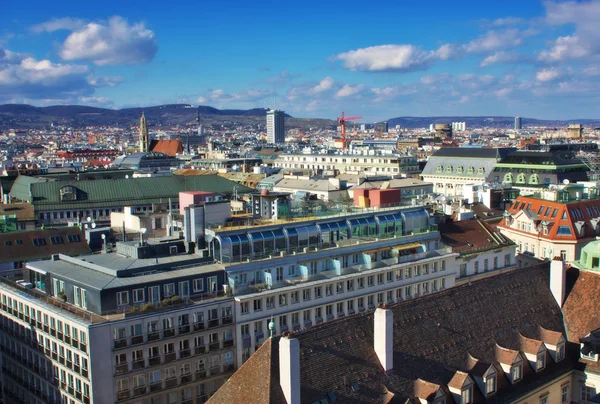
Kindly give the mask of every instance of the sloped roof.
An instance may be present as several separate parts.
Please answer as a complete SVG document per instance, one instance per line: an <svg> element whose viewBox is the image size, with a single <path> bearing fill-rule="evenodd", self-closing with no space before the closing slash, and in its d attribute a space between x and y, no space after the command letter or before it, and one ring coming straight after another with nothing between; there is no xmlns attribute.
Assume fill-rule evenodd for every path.
<svg viewBox="0 0 600 404"><path fill-rule="evenodd" d="M91 250L86 241L83 232L77 227L65 227L58 229L35 230L0 234L0 262L16 262L49 259L52 255L60 253L73 256L85 254L90 254ZM33 239L44 238L44 245L34 246ZM51 237L60 237L62 242L56 245L52 242ZM79 241L69 241L68 236L77 236Z"/></svg>
<svg viewBox="0 0 600 404"><path fill-rule="evenodd" d="M563 305L563 309L567 331L567 339L572 342L579 343L579 340L593 330L600 328L600 316L597 315L600 304L600 274L595 272L586 271L582 271L576 268L570 268L567 272L567 296Z"/></svg>
<svg viewBox="0 0 600 404"><path fill-rule="evenodd" d="M183 153L183 146L180 140L152 140L150 146L150 150L153 152L159 152L174 157L178 154Z"/></svg>
<svg viewBox="0 0 600 404"><path fill-rule="evenodd" d="M229 403L230 404L256 404L285 403L286 401L280 386L278 357L279 353L279 344L272 339L267 339L265 342L228 380L207 402L213 404Z"/></svg>
<svg viewBox="0 0 600 404"><path fill-rule="evenodd" d="M549 289L548 263L533 267L523 268L492 276L436 293L390 305L394 321L394 348L393 369L387 373L383 371L373 347L374 312L370 311L332 321L291 334L300 341L301 402L313 403L326 398L329 393L334 393L339 403L404 403L416 396L415 380L419 379L446 387L458 371L468 372L472 362L469 354L485 362L496 364L496 344L511 349L519 350L519 333L530 338L539 338L540 326L553 331L564 332L562 314ZM526 360L523 364L523 380L511 386L503 373L498 373L498 392L493 398L499 402L507 402L572 370L576 360L569 350L567 358L556 364L548 357L548 367L536 373ZM347 387L356 382L358 389ZM270 375L261 372L264 378Z"/></svg>
<svg viewBox="0 0 600 404"><path fill-rule="evenodd" d="M0 215L16 215L17 220L21 221L30 220L35 220L34 210L32 205L28 203L11 203L9 204L0 204Z"/></svg>
<svg viewBox="0 0 600 404"><path fill-rule="evenodd" d="M457 252L463 255L473 252L489 250L514 245L514 242L503 235L497 230L479 219L472 219L461 221L449 221L438 226L441 236L443 242L452 248L453 252Z"/></svg>
<svg viewBox="0 0 600 404"><path fill-rule="evenodd" d="M220 193L233 192L235 186L238 193L252 192L251 189L215 175L206 175L202 176L178 176L147 178L138 178L86 181L57 181L31 184L33 199L33 204L36 211L45 210L70 209L81 209L114 206L136 206L142 204L148 204L165 202L170 198L178 200L179 192L186 191L204 191ZM74 201L60 201L60 188L69 185L74 186L84 197Z"/></svg>

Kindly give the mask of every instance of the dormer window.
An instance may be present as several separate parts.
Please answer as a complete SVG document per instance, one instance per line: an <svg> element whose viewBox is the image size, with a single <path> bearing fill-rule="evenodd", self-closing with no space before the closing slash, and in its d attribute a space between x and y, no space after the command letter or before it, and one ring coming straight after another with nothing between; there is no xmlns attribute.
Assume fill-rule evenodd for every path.
<svg viewBox="0 0 600 404"><path fill-rule="evenodd" d="M522 375L522 365L520 364L516 365L514 365L511 369L511 375L512 383L516 383L517 382L521 379Z"/></svg>
<svg viewBox="0 0 600 404"><path fill-rule="evenodd" d="M543 353L539 353L537 356L536 369L536 371L540 371L540 370L544 369L546 361L546 355L544 351Z"/></svg>
<svg viewBox="0 0 600 404"><path fill-rule="evenodd" d="M468 386L470 387L463 388L461 392L461 404L472 404L472 400L473 396L472 386Z"/></svg>
<svg viewBox="0 0 600 404"><path fill-rule="evenodd" d="M486 378L486 395L490 395L496 392L496 386L497 376L495 375L491 375Z"/></svg>

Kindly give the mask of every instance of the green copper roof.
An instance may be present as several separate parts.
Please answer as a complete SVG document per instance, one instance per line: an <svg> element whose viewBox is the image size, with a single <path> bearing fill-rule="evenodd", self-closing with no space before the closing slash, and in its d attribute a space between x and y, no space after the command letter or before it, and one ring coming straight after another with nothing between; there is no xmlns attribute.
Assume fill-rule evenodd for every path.
<svg viewBox="0 0 600 404"><path fill-rule="evenodd" d="M588 243L581 249L580 260L575 262L573 265L580 269L596 271L600 271L600 240L595 240Z"/></svg>
<svg viewBox="0 0 600 404"><path fill-rule="evenodd" d="M52 181L41 183L34 183L30 185L33 198L32 203L36 211L67 209L79 209L123 206L148 205L154 203L167 202L169 198L177 200L180 192L189 191L201 191L221 193L233 193L236 187L238 193L252 192L252 189L215 175L204 175L200 176L176 176L149 178L116 179L83 181ZM73 201L60 201L60 188L71 185L77 189L78 199Z"/></svg>

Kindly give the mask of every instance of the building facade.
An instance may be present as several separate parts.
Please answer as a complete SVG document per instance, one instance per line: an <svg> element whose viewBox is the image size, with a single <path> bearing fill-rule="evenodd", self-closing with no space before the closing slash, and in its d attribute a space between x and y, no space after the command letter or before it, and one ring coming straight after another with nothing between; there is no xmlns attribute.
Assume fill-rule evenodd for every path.
<svg viewBox="0 0 600 404"><path fill-rule="evenodd" d="M267 138L267 144L285 144L285 115L284 111L276 110L268 110L266 116Z"/></svg>

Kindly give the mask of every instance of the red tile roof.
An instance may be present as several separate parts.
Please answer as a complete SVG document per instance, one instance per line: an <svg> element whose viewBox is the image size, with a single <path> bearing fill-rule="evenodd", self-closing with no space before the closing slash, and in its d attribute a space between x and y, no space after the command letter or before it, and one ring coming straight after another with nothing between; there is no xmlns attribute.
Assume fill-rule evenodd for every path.
<svg viewBox="0 0 600 404"><path fill-rule="evenodd" d="M151 140L150 150L153 152L159 152L174 157L178 154L183 153L183 146L180 140Z"/></svg>
<svg viewBox="0 0 600 404"><path fill-rule="evenodd" d="M457 252L463 255L473 252L488 250L508 246L514 245L514 242L503 235L497 230L488 224L479 219L472 219L461 221L450 221L443 224L439 225L442 241L447 245L452 247L453 252Z"/></svg>
<svg viewBox="0 0 600 404"><path fill-rule="evenodd" d="M570 268L567 272L567 296L562 309L564 314L568 340L575 343L579 343L579 340L590 332L600 328L600 316L597 314L600 307L600 273L585 271L581 271L575 268Z"/></svg>

